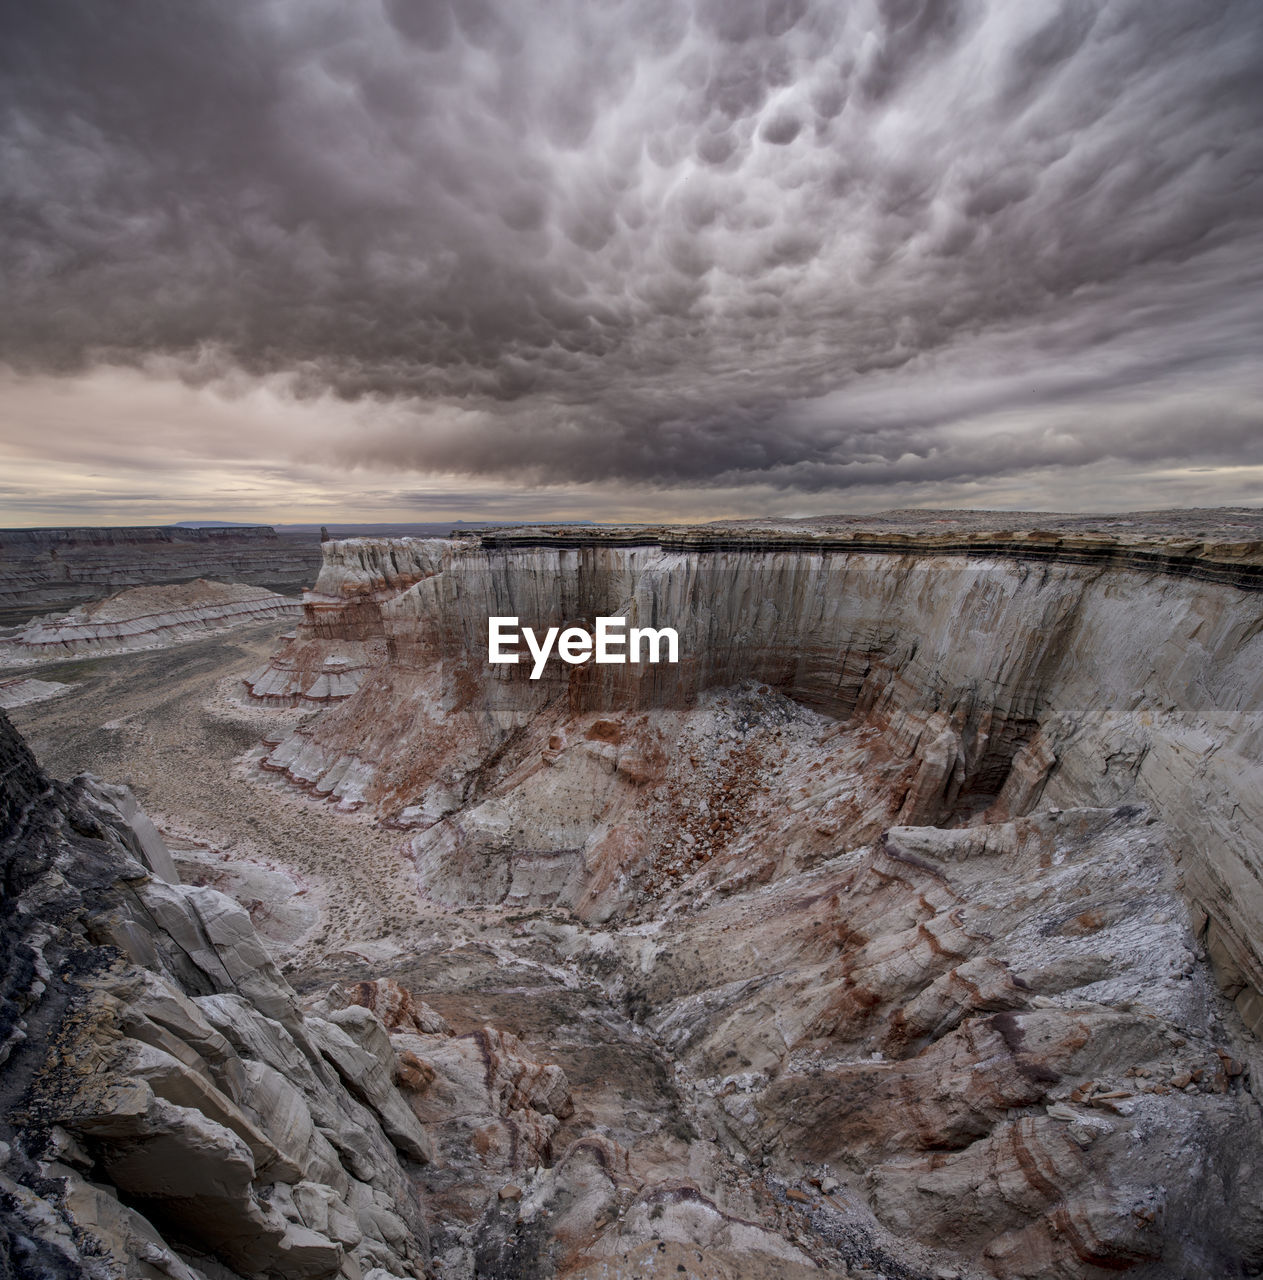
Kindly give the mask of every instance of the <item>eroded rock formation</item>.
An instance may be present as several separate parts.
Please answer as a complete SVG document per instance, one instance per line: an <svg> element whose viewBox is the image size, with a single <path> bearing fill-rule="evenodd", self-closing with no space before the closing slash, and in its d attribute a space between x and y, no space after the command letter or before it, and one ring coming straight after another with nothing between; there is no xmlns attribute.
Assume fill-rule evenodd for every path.
<svg viewBox="0 0 1263 1280"><path fill-rule="evenodd" d="M4 1097L0 1226L11 1275L199 1277L272 1276L375 1280L426 1274L432 1208L421 1171L442 1166L432 1133L459 1150L469 1131L500 1134L507 1153L476 1185L480 1211L488 1181L545 1158L570 1095L564 1073L523 1053L513 1037L488 1026L474 1036L456 1038L441 1018L392 983L369 983L331 992L305 1008L275 967L241 907L215 890L179 885L166 847L127 791L85 776L66 786L47 780L6 720L0 717L0 809L5 895L0 926L4 979L0 1029L0 1084Z"/></svg>
<svg viewBox="0 0 1263 1280"><path fill-rule="evenodd" d="M314 1276L418 1275L428 1254L426 1230L413 1183L413 1170L433 1155L427 1135L391 1082L394 1061L379 1062L375 1027L345 1028L306 1013L263 949L243 910L221 893L169 883L170 861L155 832L127 821L127 794L85 778L67 786L46 779L6 721L0 718L3 809L5 990L1 1032L6 1115L3 1232L16 1275L163 1275L188 1280L207 1274Z"/></svg>
<svg viewBox="0 0 1263 1280"><path fill-rule="evenodd" d="M1200 964L1161 825L1142 811L1126 807L1048 813L997 826L960 829L893 828L869 848L779 880L751 901L739 895L708 904L651 935L619 937L628 953L618 968L663 1044L694 1074L705 1113L751 1156L830 1168L864 1195L882 1222L898 1234L956 1249L994 1276L1074 1276L1161 1262L1160 1274L1211 1274L1258 1249L1263 1128L1233 1041L1218 1021L1207 967ZM1198 1179L1167 1178L1173 1151L1198 1164Z"/></svg>
<svg viewBox="0 0 1263 1280"><path fill-rule="evenodd" d="M300 608L297 601L256 586L199 579L187 583L134 587L74 609L66 615L35 619L0 647L0 661L45 661L60 657L99 654L157 647L259 619L297 615Z"/></svg>
<svg viewBox="0 0 1263 1280"><path fill-rule="evenodd" d="M712 1223L712 1258L751 1259L750 1275L813 1274L818 1266L787 1240L776 1204L727 1209L689 1184L647 1185L618 1144L592 1130L560 1134L575 1110L565 1073L528 1052L516 1036L486 1024L460 1034L415 994L388 979L348 981L302 1001L276 969L241 907L213 889L176 884L168 850L127 791L85 776L68 785L50 781L0 715L0 840L5 892L0 908L3 987L0 997L0 1254L7 1276L142 1277L207 1280L341 1277L374 1280L442 1274L493 1277L582 1273L592 1259L640 1248L652 1237L694 1238L698 1216Z"/></svg>
<svg viewBox="0 0 1263 1280"><path fill-rule="evenodd" d="M51 785L18 746L10 747L10 915L1 936L15 958L13 1013L26 1021L2 1078L25 1091L8 1163L11 1237L44 1259L94 1249L171 1276L437 1275L486 1280L684 1275L742 1280L812 1277L1244 1277L1263 1269L1263 1118L1255 1094L1263 1056L1242 1018L1257 1021L1258 925L1254 806L1263 626L1256 546L952 531L938 538L730 528L696 531L525 531L454 541L333 542L296 634L244 689L252 724L284 705L322 710L251 754L253 787L294 811L293 787L348 810L348 830L376 816L416 868L418 927L406 938L313 957L290 989L239 907L209 888L174 884L174 864L127 792L95 782ZM489 613L541 628L615 615L682 633L678 666L493 668L485 660ZM241 867L185 855L179 865L231 890ZM173 1192L152 1175L172 1159L181 1167Z"/></svg>
<svg viewBox="0 0 1263 1280"><path fill-rule="evenodd" d="M549 859L569 901L648 875L659 845L620 825L619 813L663 781L678 750L672 720L709 691L752 681L822 714L847 731L855 776L885 775L879 787L849 787L861 812L835 826L834 841L862 844L882 821L927 824L1020 816L1042 801L1063 806L1144 803L1168 822L1187 891L1221 975L1250 1025L1263 1026L1262 786L1259 741L1263 686L1263 559L1255 542L1211 544L1050 534L843 535L713 530L607 532L522 531L455 542L362 539L325 544L325 562L296 637L250 684L269 698L340 703L269 750L263 766L319 796L421 829L418 854L446 867L453 857L482 858L486 875L508 896L516 858ZM536 629L622 615L632 624L680 629L680 664L549 666L540 680L529 680L529 665L491 667L486 660L487 617L512 614ZM565 822L556 814L537 824L545 836L514 825L512 793L528 772L557 763L560 751L579 797ZM604 742L590 717L607 712L621 718ZM566 809L559 780L543 787Z"/></svg>

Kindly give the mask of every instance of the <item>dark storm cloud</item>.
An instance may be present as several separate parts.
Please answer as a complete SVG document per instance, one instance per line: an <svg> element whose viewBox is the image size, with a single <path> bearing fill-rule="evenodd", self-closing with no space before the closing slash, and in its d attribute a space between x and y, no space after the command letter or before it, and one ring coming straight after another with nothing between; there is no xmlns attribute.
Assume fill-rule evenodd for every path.
<svg viewBox="0 0 1263 1280"><path fill-rule="evenodd" d="M286 373L296 396L326 393L414 407L335 445L343 462L514 477L824 488L976 476L1110 459L1259 462L1263 247L1263 7L1254 0L929 0L603 0L250 0L51 0L7 7L0 32L1 355L19 368L53 370L177 355L183 377L203 380Z"/></svg>

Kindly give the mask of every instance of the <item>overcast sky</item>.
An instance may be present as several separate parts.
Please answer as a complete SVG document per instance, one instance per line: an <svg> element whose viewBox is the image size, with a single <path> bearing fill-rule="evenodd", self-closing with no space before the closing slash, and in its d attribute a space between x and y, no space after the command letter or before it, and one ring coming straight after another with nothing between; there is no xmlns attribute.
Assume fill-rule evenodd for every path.
<svg viewBox="0 0 1263 1280"><path fill-rule="evenodd" d="M172 0L168 0L45 0L3 6L0 43L0 524L232 519L679 518L954 505L1082 510L1263 502L1263 10L1260 0Z"/></svg>

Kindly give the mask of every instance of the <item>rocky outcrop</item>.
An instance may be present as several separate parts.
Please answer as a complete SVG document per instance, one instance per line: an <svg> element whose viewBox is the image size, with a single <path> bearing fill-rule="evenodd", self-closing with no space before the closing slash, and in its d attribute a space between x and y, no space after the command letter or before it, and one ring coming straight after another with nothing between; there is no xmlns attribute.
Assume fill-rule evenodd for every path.
<svg viewBox="0 0 1263 1280"><path fill-rule="evenodd" d="M1144 1276L1245 1274L1263 1254L1263 1116L1247 1082L1258 1047L1238 1030L1201 957L1162 826L1141 810L1120 807L1045 813L1010 823L966 829L894 828L874 845L745 894L715 899L698 874L682 890L698 907L651 930L626 931L588 953L692 1079L697 1111L751 1159L804 1186L804 1205L860 1196L892 1233L956 1253L961 1269L1000 1277L1089 1276L1138 1268ZM1200 1170L1193 1180L1165 1176L1175 1166Z"/></svg>
<svg viewBox="0 0 1263 1280"><path fill-rule="evenodd" d="M402 592L443 569L447 543L433 539L395 539L360 539L337 546L355 546L352 553L333 557L304 596L302 622L267 664L243 678L247 698L273 707L294 706L321 708L349 697L359 689L368 673L390 661L390 647L381 609Z"/></svg>
<svg viewBox="0 0 1263 1280"><path fill-rule="evenodd" d="M431 1238L469 1237L456 1253L473 1259L473 1230L512 1180L529 1187L553 1164L554 1140L574 1109L566 1074L493 1025L458 1035L439 1012L391 979L364 979L333 986L303 1001L280 973L241 905L211 888L179 883L174 859L129 790L85 775L67 785L48 780L6 719L0 720L0 1116L0 1256L13 1264L3 1275L169 1277L173 1280L389 1279L431 1275ZM549 1191L550 1204L568 1203L571 1184L564 1179Z"/></svg>
<svg viewBox="0 0 1263 1280"><path fill-rule="evenodd" d="M444 897L458 879L492 900L585 900L606 916L624 909L629 876L652 877L659 849L619 816L666 778L676 739L667 719L696 707L708 691L752 683L825 715L854 734L855 770L868 779L833 837L856 848L884 825L957 823L1020 816L1036 805L1145 803L1170 823L1187 891L1223 981L1251 1025L1263 1027L1263 897L1258 850L1263 844L1257 735L1263 696L1263 561L1257 541L1197 542L1149 535L950 530L941 534L723 527L687 530L515 530L452 542L360 540L331 543L298 636L272 669L283 696L333 698L333 681L320 682L330 656L356 669L356 692L267 750L262 766L320 797L422 830L416 848L424 879ZM676 665L570 666L553 660L537 681L526 666L489 666L485 634L489 615L514 615L535 629L622 615L633 625L678 628L682 660ZM626 743L588 738L596 719L620 716ZM724 823L716 817L690 836L712 846ZM564 756L553 781L517 787ZM537 792L550 798L539 822L525 818Z"/></svg>
<svg viewBox="0 0 1263 1280"><path fill-rule="evenodd" d="M6 1098L3 1232L20 1274L77 1275L349 1277L422 1275L429 1249L415 1173L434 1154L425 1131L392 1083L394 1060L379 1057L385 1033L370 1012L350 1027L306 1013L263 949L243 910L218 892L170 883L170 858L126 791L83 779L66 787L46 780L6 721L0 718L0 763L3 767L5 900L2 927L5 967L0 1086Z"/></svg>
<svg viewBox="0 0 1263 1280"><path fill-rule="evenodd" d="M310 1006L324 1011L330 1023L346 1031L373 1054L382 1065L382 1089L391 1079L409 1100L413 1114L438 1129L441 1145L451 1152L450 1168L459 1169L471 1145L480 1157L477 1188L485 1182L487 1165L498 1165L496 1172L506 1174L551 1162L551 1141L563 1120L575 1112L565 1073L557 1065L537 1062L513 1035L488 1025L458 1037L444 1018L391 979L381 979L332 988ZM484 1192L467 1207L476 1215L483 1208Z"/></svg>
<svg viewBox="0 0 1263 1280"><path fill-rule="evenodd" d="M147 527L0 529L0 626L21 623L39 614L112 594L125 587L153 583L181 582L201 577L263 586L291 594L309 585L320 563L319 543L314 534L279 534L271 527L183 528L175 526Z"/></svg>
<svg viewBox="0 0 1263 1280"><path fill-rule="evenodd" d="M310 638L308 626L284 639L284 645L268 662L243 678L243 692L250 702L272 707L298 707L320 709L349 697L358 690L370 669L385 663L387 647L384 641L330 641ZM304 609L312 608L309 600Z"/></svg>
<svg viewBox="0 0 1263 1280"><path fill-rule="evenodd" d="M83 605L62 616L36 619L0 648L0 660L36 661L68 656L95 655L159 647L256 620L298 615L299 602L262 588L236 583L213 582L200 578L188 583L130 588L102 600Z"/></svg>

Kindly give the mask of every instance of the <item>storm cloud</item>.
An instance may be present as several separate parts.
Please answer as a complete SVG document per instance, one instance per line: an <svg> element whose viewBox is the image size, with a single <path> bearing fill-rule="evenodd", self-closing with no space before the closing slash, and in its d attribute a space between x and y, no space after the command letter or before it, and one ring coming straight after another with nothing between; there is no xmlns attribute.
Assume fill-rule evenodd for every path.
<svg viewBox="0 0 1263 1280"><path fill-rule="evenodd" d="M365 407L318 440L330 465L418 475L451 474L516 482L829 493L1159 461L1239 467L1263 462L1263 6L1252 0L474 0L51 0L7 7L0 25L0 358L21 376L72 379L114 365L235 395L264 384L300 405L336 401ZM301 430L257 447L300 460Z"/></svg>

